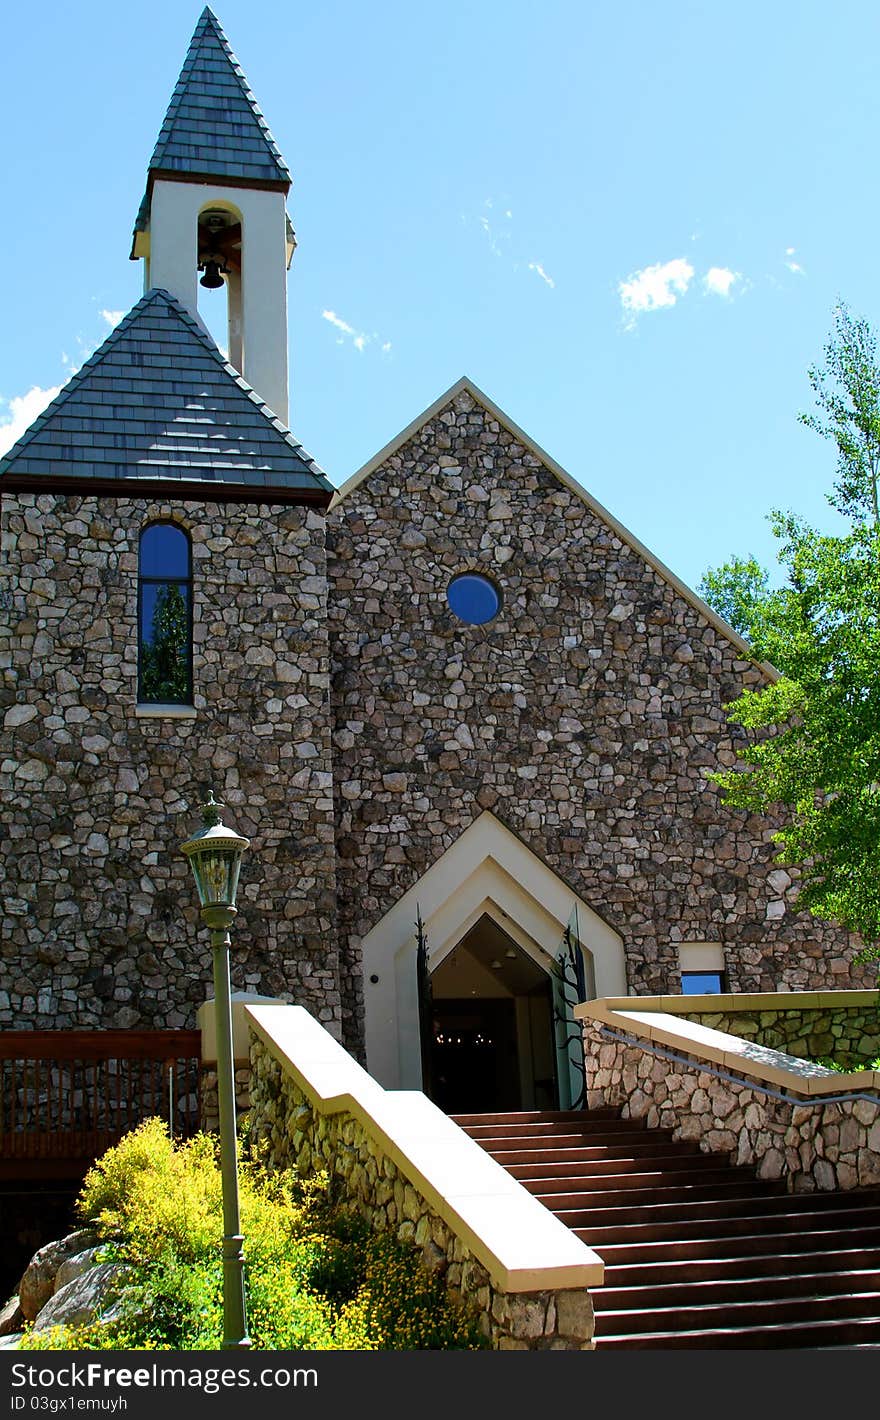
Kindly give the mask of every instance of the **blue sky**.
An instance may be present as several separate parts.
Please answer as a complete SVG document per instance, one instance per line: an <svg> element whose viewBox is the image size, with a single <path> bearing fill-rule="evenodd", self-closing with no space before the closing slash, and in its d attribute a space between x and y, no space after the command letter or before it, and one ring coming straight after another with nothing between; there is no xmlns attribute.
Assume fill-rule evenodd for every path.
<svg viewBox="0 0 880 1420"><path fill-rule="evenodd" d="M336 484L343 481L461 375L467 374L691 586L733 552L775 555L764 515L778 505L831 525L824 497L835 476L833 450L796 422L812 400L805 370L821 356L837 298L880 326L876 246L880 197L873 170L880 7L864 3L820 4L594 3L590 0L449 0L441 7L331 0L312 5L220 0L213 6L295 178L288 206L300 241L289 279L292 428ZM38 11L17 4L5 13L0 253L6 337L0 346L0 425L36 412L40 392L59 386L141 294L142 266L127 257L149 156L201 7L155 0L146 11L98 0L72 6L45 0Z"/></svg>

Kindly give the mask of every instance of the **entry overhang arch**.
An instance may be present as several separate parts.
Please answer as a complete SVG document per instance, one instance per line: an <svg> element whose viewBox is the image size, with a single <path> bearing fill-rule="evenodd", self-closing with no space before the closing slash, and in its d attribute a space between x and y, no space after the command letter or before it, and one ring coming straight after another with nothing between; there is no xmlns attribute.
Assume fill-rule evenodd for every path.
<svg viewBox="0 0 880 1420"><path fill-rule="evenodd" d="M591 956L597 996L626 995L625 957L622 938L576 893L488 810L481 814L369 932L362 942L367 1062L370 1072L387 1088L421 1088L421 1075L415 925L419 913L424 924L430 970L436 968L482 915L490 916L547 972L576 906L581 942Z"/></svg>

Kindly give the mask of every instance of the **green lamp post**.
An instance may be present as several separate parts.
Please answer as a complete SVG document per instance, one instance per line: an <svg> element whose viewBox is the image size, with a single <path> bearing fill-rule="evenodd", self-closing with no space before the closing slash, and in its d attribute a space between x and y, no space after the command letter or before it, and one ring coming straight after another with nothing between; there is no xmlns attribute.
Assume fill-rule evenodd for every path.
<svg viewBox="0 0 880 1420"><path fill-rule="evenodd" d="M243 1258L238 1193L236 1121L230 982L230 927L237 913L235 902L242 856L250 843L220 822L224 805L215 801L212 790L201 808L205 828L180 846L192 869L199 895L202 919L210 930L213 958L224 1236L223 1241L223 1279L224 1349L249 1349L251 1344L247 1332Z"/></svg>

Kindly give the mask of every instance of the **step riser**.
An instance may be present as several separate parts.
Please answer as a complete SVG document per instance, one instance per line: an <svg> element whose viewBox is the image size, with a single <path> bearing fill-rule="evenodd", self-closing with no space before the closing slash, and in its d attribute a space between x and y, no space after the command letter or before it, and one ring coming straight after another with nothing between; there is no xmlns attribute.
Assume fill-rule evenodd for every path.
<svg viewBox="0 0 880 1420"><path fill-rule="evenodd" d="M748 1301L738 1305L734 1303L678 1308L668 1311L625 1311L597 1316L595 1336L598 1341L603 1335L626 1334L684 1329L694 1331L728 1328L745 1329L763 1325L772 1326L797 1325L807 1321L827 1321L828 1302L820 1298L786 1298L762 1302ZM833 1298L834 1318L868 1320L876 1320L880 1309L880 1297L875 1292L853 1296L839 1295Z"/></svg>
<svg viewBox="0 0 880 1420"><path fill-rule="evenodd" d="M673 1140L673 1130L668 1127L648 1131L644 1121L624 1119L612 1116L598 1116L571 1114L536 1122L489 1121L463 1126L472 1137L480 1138L495 1135L500 1138L550 1138L559 1133L572 1133L586 1136L599 1132L612 1132L618 1135L639 1138L659 1137L668 1140Z"/></svg>
<svg viewBox="0 0 880 1420"><path fill-rule="evenodd" d="M674 1240L685 1242L702 1238L710 1238L720 1242L742 1235L763 1235L777 1237L783 1242L802 1226L801 1215L748 1215L737 1218L720 1218L703 1222L699 1220L652 1224L635 1222L631 1224L606 1226L594 1221L591 1225L581 1209L555 1208L551 1210L567 1225L578 1230L591 1226L593 1240L599 1249L602 1244L657 1243ZM822 1230L844 1227L861 1227L862 1220L857 1215L839 1219L834 1215L822 1214ZM880 1235L880 1210L870 1209L871 1217L864 1220L864 1227Z"/></svg>
<svg viewBox="0 0 880 1420"><path fill-rule="evenodd" d="M705 1160L707 1165L721 1166L723 1161L695 1150L682 1154L672 1145L655 1144L635 1145L629 1140L624 1145L613 1146L609 1145L555 1149L515 1149L498 1151L499 1159L509 1169L532 1165L553 1171L558 1167L577 1166L589 1166L596 1162L657 1162L659 1166L668 1161L689 1166L694 1162Z"/></svg>
<svg viewBox="0 0 880 1420"><path fill-rule="evenodd" d="M695 1193L685 1201L656 1203L647 1207L619 1204L619 1194L609 1193L605 1204L606 1194L597 1195L597 1203L586 1209L569 1209L560 1202L564 1195L551 1194L541 1198L549 1210L560 1215L576 1211L583 1214L579 1227L605 1230L615 1227L638 1225L649 1217L653 1226L662 1226L673 1223L703 1223L708 1234L716 1222L730 1222L738 1218L759 1218L767 1221L796 1218L799 1226L820 1229L839 1217L839 1208L835 1210L817 1207L792 1213L789 1196L766 1198L735 1195L723 1198L701 1198ZM568 1216L561 1219L568 1223Z"/></svg>
<svg viewBox="0 0 880 1420"><path fill-rule="evenodd" d="M597 1151L594 1159L567 1161L563 1159L556 1161L541 1160L525 1163L504 1163L511 1175L521 1181L540 1179L551 1181L563 1178L581 1178L588 1180L621 1173L667 1178L671 1174L692 1177L717 1174L737 1178L741 1172L706 1155L698 1155L688 1159L651 1154L634 1157L610 1155Z"/></svg>
<svg viewBox="0 0 880 1420"><path fill-rule="evenodd" d="M818 1273L855 1272L868 1268L880 1271L880 1248L862 1250L791 1253L780 1254L775 1251L729 1258L686 1259L681 1261L622 1264L605 1263L605 1285L594 1292L594 1304L610 1290L680 1284L686 1288L694 1284L702 1285L715 1280L721 1285L744 1278L762 1279L766 1287L780 1273L809 1275Z"/></svg>
<svg viewBox="0 0 880 1420"><path fill-rule="evenodd" d="M523 1126L533 1124L542 1125L555 1122L567 1122L580 1125L599 1120L610 1120L619 1121L619 1111L611 1107L584 1111L531 1111L473 1115L454 1114L449 1117L462 1127L484 1128L493 1125L512 1125Z"/></svg>
<svg viewBox="0 0 880 1420"><path fill-rule="evenodd" d="M648 1143L675 1144L668 1134L656 1141L646 1138L645 1131L641 1131L634 1137L631 1132L607 1126L593 1130L572 1130L541 1134L519 1132L508 1134L491 1133L483 1135L476 1134L471 1130L466 1131L472 1138L489 1152L506 1152L515 1149L564 1148L617 1146L626 1148L635 1143Z"/></svg>
<svg viewBox="0 0 880 1420"><path fill-rule="evenodd" d="M526 1189L537 1196L553 1198L564 1193L576 1201L568 1206L578 1206L578 1200L584 1200L583 1207L592 1206L588 1200L596 1199L599 1207L631 1204L641 1211L652 1210L655 1206L692 1199L708 1202L717 1199L743 1197L744 1185L730 1174L717 1178L675 1172L665 1176L649 1175L601 1175L580 1180L568 1177L557 1180L520 1180ZM755 1202L763 1203L764 1195L755 1190Z"/></svg>
<svg viewBox="0 0 880 1420"><path fill-rule="evenodd" d="M824 1324L788 1326L764 1330L746 1328L727 1333L718 1331L669 1333L662 1334L652 1333L596 1338L596 1349L609 1350L636 1349L810 1349L827 1346L848 1346L880 1342L880 1320L857 1320L829 1321Z"/></svg>
<svg viewBox="0 0 880 1420"><path fill-rule="evenodd" d="M788 1233L779 1235L763 1234L686 1240L672 1239L647 1244L638 1242L614 1243L607 1242L597 1250L605 1263L674 1262L691 1259L727 1259L747 1256L752 1253L765 1254L772 1249L789 1253L822 1251L826 1249L836 1252L841 1245L841 1232L796 1234ZM880 1247L880 1227L858 1234L867 1249ZM591 1232L577 1228L575 1233L591 1246L593 1237Z"/></svg>
<svg viewBox="0 0 880 1420"><path fill-rule="evenodd" d="M600 1287L592 1294L595 1313L623 1311L655 1312L670 1308L685 1309L698 1305L719 1305L723 1303L759 1303L793 1298L802 1301L805 1296L861 1296L864 1292L880 1292L880 1268L852 1273L828 1273L780 1277L757 1276L736 1281L685 1282L654 1286Z"/></svg>

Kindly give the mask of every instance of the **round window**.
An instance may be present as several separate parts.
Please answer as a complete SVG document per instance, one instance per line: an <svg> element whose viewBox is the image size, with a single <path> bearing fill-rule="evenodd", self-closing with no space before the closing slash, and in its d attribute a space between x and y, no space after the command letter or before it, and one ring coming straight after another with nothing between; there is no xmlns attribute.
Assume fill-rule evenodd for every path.
<svg viewBox="0 0 880 1420"><path fill-rule="evenodd" d="M487 578L475 573L465 573L454 578L450 583L447 590L447 597L449 605L454 614L463 622L474 625L481 625L493 619L499 613L501 601L499 592Z"/></svg>

